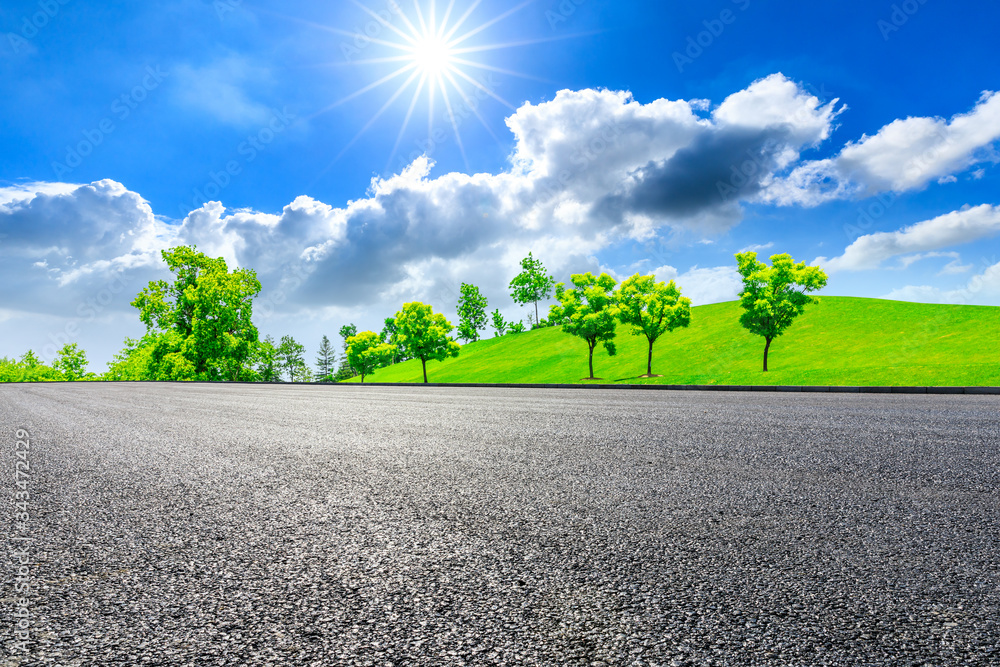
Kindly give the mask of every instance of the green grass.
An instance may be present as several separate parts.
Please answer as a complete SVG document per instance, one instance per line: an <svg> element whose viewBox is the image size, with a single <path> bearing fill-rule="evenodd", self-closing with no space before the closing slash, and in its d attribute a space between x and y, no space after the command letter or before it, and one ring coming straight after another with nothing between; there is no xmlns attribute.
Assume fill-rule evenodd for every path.
<svg viewBox="0 0 1000 667"><path fill-rule="evenodd" d="M691 327L663 336L654 347L653 372L662 378L639 379L646 369L646 338L632 335L628 327L620 326L617 341L618 355L610 358L600 347L595 354L595 374L605 383L649 384L905 386L1000 386L1000 307L935 305L846 297L823 297L771 345L768 374L761 371L764 340L748 333L739 324L740 308L736 302L694 307ZM427 363L430 383L587 383L587 343L553 328L466 344L459 358ZM373 382L407 383L423 381L420 361L410 361L383 369L366 379Z"/></svg>

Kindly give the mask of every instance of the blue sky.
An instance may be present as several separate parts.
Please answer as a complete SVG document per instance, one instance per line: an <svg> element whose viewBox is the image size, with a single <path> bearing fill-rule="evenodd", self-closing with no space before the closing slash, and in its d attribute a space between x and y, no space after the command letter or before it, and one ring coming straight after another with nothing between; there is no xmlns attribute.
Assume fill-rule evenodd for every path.
<svg viewBox="0 0 1000 667"><path fill-rule="evenodd" d="M732 253L748 248L818 261L832 273L826 293L1000 306L1000 223L996 143L1000 135L997 26L1000 7L972 1L796 3L752 0L676 3L657 2L437 0L432 17L453 39L472 34L446 54L422 43L432 16L431 2L292 3L200 0L146 3L12 0L0 8L0 277L0 356L80 341L98 367L143 327L128 303L147 280L164 276L158 249L183 242L257 270L265 284L258 320L262 333L295 335L311 349L347 321L374 329L404 301L425 300L451 315L460 282L475 282L508 317L527 317L503 289L531 249L564 281L574 272L606 270L620 277L639 271L676 279L698 304L736 298ZM424 75L443 81L453 116L439 88L431 115L426 85L413 95ZM391 45L414 33L421 57ZM412 69L360 95L352 95L407 65Z"/></svg>

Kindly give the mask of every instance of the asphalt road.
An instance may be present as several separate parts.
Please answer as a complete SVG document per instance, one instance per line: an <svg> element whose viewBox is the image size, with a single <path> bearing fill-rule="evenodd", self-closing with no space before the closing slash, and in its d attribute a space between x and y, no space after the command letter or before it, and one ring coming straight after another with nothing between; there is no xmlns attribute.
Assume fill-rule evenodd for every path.
<svg viewBox="0 0 1000 667"><path fill-rule="evenodd" d="M30 435L30 521L23 527L3 518L11 537L29 533L31 639L24 654L11 640L18 600L13 591L17 562L9 550L3 564L0 665L982 665L1000 663L1000 397L981 397L342 387L79 385L0 386L1 482L6 496L14 494L16 428Z"/></svg>

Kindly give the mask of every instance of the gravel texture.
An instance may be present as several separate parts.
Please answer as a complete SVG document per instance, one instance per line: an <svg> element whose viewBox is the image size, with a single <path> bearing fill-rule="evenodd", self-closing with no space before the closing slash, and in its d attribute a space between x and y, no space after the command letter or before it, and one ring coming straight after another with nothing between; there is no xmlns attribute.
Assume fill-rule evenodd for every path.
<svg viewBox="0 0 1000 667"><path fill-rule="evenodd" d="M14 563L4 558L0 665L908 665L1000 665L1000 398L988 396L915 396L351 387L347 386L76 385L0 385L1 483L13 495L15 429L31 434L33 634L28 653L16 652L11 639Z"/></svg>

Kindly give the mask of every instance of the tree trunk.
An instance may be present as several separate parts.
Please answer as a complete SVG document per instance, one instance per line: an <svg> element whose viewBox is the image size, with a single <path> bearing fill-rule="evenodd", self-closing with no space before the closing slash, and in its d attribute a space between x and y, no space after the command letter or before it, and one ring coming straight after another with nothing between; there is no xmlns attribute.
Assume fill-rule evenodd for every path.
<svg viewBox="0 0 1000 667"><path fill-rule="evenodd" d="M423 369L424 384L428 384L428 380L426 366L426 360L425 358L421 358Z"/></svg>
<svg viewBox="0 0 1000 667"><path fill-rule="evenodd" d="M589 368L590 374L589 379L594 379L593 360L593 354L595 345L590 343L589 348Z"/></svg>
<svg viewBox="0 0 1000 667"><path fill-rule="evenodd" d="M648 358L647 371L647 375L652 376L652 360L654 341L650 339L649 341Z"/></svg>
<svg viewBox="0 0 1000 667"><path fill-rule="evenodd" d="M763 366L763 372L768 372L768 356L769 348L772 342L773 338L766 338L766 343L764 351Z"/></svg>
<svg viewBox="0 0 1000 667"><path fill-rule="evenodd" d="M535 301L536 316L535 325L537 326L540 324L538 307L538 303L539 302Z"/></svg>
<svg viewBox="0 0 1000 667"><path fill-rule="evenodd" d="M365 379L365 375L363 372L361 375L361 383L364 384Z"/></svg>

